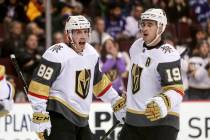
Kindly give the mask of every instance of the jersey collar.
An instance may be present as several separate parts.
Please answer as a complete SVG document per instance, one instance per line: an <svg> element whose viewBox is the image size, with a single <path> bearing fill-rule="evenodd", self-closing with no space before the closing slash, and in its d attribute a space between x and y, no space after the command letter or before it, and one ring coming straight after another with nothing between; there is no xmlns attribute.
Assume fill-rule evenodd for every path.
<svg viewBox="0 0 210 140"><path fill-rule="evenodd" d="M154 48L158 49L160 46L164 44L163 40L162 39L159 43L154 46L147 46L145 42L143 43L143 47L147 49L148 50L154 49Z"/></svg>

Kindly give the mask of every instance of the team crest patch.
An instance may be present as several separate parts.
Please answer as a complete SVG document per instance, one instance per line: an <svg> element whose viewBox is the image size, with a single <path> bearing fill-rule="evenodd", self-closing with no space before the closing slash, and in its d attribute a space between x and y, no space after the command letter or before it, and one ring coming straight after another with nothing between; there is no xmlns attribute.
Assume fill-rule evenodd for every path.
<svg viewBox="0 0 210 140"><path fill-rule="evenodd" d="M137 93L140 89L140 81L141 75L143 68L142 68L139 66L135 64L134 63L131 70L132 80L132 92L133 94Z"/></svg>
<svg viewBox="0 0 210 140"><path fill-rule="evenodd" d="M171 48L168 46L164 45L160 47L164 53L169 53L173 52L172 48Z"/></svg>
<svg viewBox="0 0 210 140"><path fill-rule="evenodd" d="M54 46L50 49L53 53L55 51L57 54L58 52L59 51L64 47L60 45L56 45Z"/></svg>
<svg viewBox="0 0 210 140"><path fill-rule="evenodd" d="M108 72L106 74L110 81L114 81L117 77L117 70L115 69L113 69Z"/></svg>
<svg viewBox="0 0 210 140"><path fill-rule="evenodd" d="M77 71L76 72L76 82L75 82L76 84L75 91L77 95L78 95L84 99L86 98L89 92L90 85L91 75L91 71L87 69L83 69L85 70Z"/></svg>

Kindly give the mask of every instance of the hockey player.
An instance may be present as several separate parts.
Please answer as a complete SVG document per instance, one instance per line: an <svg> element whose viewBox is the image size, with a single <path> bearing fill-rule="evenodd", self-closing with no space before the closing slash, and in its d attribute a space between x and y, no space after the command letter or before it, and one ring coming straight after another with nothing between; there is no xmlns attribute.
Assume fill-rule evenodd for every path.
<svg viewBox="0 0 210 140"><path fill-rule="evenodd" d="M162 40L161 35L164 31L167 23L166 13L161 9L156 9L152 8L144 12L141 16L140 23L139 22L142 38L137 39L133 44L130 49L131 63L131 67L129 73L128 85L127 90L127 103L126 107L127 109L125 123L121 132L120 140L126 140L130 139L135 140L176 140L179 128L179 109L184 93L181 76L180 69L180 57L178 53L174 48L174 47L168 44L164 44Z"/></svg>
<svg viewBox="0 0 210 140"><path fill-rule="evenodd" d="M104 101L108 101L111 102L116 118L122 122L124 121L122 119L125 115L124 104L125 106L125 99L119 96L117 92L112 88L112 84L105 75L104 76L99 68L99 57L95 49L91 45L87 43L88 38L90 35L90 22L83 16L70 16L65 25L65 30L68 40L67 44L63 43L56 44L48 48L42 57L41 62L35 71L29 86L28 93L29 98L32 104L32 107L34 111L31 126L31 130L38 132L40 138L45 139L44 131L50 136L46 139L53 140L91 140L91 132L88 123L88 116L93 94Z"/></svg>
<svg viewBox="0 0 210 140"><path fill-rule="evenodd" d="M4 116L9 113L13 106L13 98L15 90L14 89L11 83L7 81L6 82L5 73L5 67L2 65L0 65L0 117Z"/></svg>

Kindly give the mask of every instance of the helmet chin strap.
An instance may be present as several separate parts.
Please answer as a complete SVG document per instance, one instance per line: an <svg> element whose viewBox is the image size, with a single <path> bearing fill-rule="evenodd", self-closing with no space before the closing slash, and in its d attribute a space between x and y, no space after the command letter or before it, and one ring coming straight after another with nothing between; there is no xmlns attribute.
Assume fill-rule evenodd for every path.
<svg viewBox="0 0 210 140"><path fill-rule="evenodd" d="M74 42L73 43L72 32L68 32L68 33L70 40L70 44L75 48L73 49L77 49L77 48Z"/></svg>
<svg viewBox="0 0 210 140"><path fill-rule="evenodd" d="M83 55L81 54L83 53L78 51L76 46L74 42L73 43L72 32L68 32L70 31L66 32L68 33L68 37L70 41L69 42L72 47L73 47L74 51L80 55Z"/></svg>
<svg viewBox="0 0 210 140"><path fill-rule="evenodd" d="M159 38L163 32L163 30L159 33L158 34L160 27L159 23L158 26L158 28L156 32L156 37L149 43L145 45L149 46L153 46L155 44L153 43L157 43L156 42Z"/></svg>

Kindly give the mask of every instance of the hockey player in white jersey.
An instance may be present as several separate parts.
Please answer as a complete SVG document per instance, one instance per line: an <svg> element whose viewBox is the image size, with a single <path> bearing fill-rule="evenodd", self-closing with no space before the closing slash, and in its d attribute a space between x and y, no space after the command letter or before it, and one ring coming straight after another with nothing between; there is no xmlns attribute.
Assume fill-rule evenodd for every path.
<svg viewBox="0 0 210 140"><path fill-rule="evenodd" d="M99 57L95 49L91 45L87 43L88 38L90 35L90 22L83 16L70 16L66 23L65 30L67 36L68 42L56 44L48 48L42 57L41 62L35 71L29 86L28 93L29 98L32 104L32 107L34 111L31 126L31 130L38 132L40 139L57 140L59 139L64 140L91 140L91 134L88 123L88 117L93 94L104 101L111 102L116 118L122 122L125 115L124 104L125 106L125 99L119 96L117 92L112 88L112 84L105 75L104 76L99 68ZM49 136L44 135L46 131Z"/></svg>
<svg viewBox="0 0 210 140"><path fill-rule="evenodd" d="M166 13L161 9L156 9L152 8L145 11L141 16L140 23L139 22L142 38L137 39L133 44L130 49L131 63L131 67L129 71L129 75L127 91L127 103L126 107L127 109L125 123L121 132L120 140L126 140L130 139L135 140L176 140L179 128L179 109L184 93L181 76L180 69L180 57L178 53L174 48L174 47L168 44L164 44L162 40L161 35L164 31L167 23Z"/></svg>
<svg viewBox="0 0 210 140"><path fill-rule="evenodd" d="M13 106L13 99L14 93L15 91L13 86L10 82L6 80L5 75L5 66L1 65L0 66L0 117L4 116L10 112Z"/></svg>

